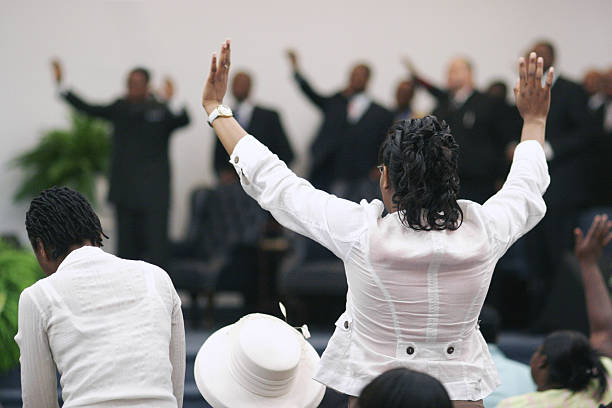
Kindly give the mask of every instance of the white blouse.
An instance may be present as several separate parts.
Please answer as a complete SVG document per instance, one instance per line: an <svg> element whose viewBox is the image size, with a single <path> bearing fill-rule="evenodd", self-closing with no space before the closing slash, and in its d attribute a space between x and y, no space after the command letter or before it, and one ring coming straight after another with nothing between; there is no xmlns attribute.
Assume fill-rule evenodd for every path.
<svg viewBox="0 0 612 408"><path fill-rule="evenodd" d="M315 379L345 394L356 396L374 377L391 368L403 366L427 373L439 379L445 386L453 400L479 400L490 394L499 384L498 376L485 342L479 331L477 320L487 292L496 262L516 240L536 225L544 216L546 208L542 195L549 184L547 165L542 146L534 140L518 144L508 178L502 189L483 205L464 200L458 201L464 215L463 223L457 231L417 231L403 226L397 212L381 218L384 205L378 200L357 204L315 189L309 182L298 177L281 161L253 137L247 134L237 145L230 159L240 177L244 190L285 227L315 240L330 250L344 262L348 285L346 309L336 323L336 329L323 355Z"/></svg>
<svg viewBox="0 0 612 408"><path fill-rule="evenodd" d="M71 252L63 261L56 272L23 291L19 302L18 333L15 338L20 348L23 408L58 407L56 367L60 374L64 408L81 407L147 407L176 408L182 406L185 369L185 340L180 300L166 272L156 266L143 262L120 259L96 247L85 246Z"/></svg>

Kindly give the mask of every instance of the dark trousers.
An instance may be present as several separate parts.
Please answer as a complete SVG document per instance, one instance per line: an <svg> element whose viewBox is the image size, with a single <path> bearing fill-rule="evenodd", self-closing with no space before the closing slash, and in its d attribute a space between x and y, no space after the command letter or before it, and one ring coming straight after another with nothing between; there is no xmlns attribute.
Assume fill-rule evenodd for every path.
<svg viewBox="0 0 612 408"><path fill-rule="evenodd" d="M127 259L142 260L156 265L162 268L165 268L168 256L168 207L131 208L126 206L116 205L116 214L118 238L118 256Z"/></svg>

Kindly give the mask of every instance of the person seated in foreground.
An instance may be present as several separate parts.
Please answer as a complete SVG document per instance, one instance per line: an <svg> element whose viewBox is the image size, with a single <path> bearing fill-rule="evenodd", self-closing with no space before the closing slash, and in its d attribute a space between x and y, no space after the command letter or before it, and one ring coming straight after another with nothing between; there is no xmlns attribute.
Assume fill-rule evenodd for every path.
<svg viewBox="0 0 612 408"><path fill-rule="evenodd" d="M531 361L531 370L534 381L537 385L537 392L505 399L497 406L501 408L555 408L559 407L570 408L594 407L612 402L612 390L610 386L610 376L612 372L612 302L598 266L598 261L604 248L612 239L612 222L604 215L596 216L590 229L585 237L580 229L575 230L575 253L579 261L587 305L590 330L589 338L578 332L572 331L556 331L546 337L543 343L533 355Z"/></svg>
<svg viewBox="0 0 612 408"><path fill-rule="evenodd" d="M447 392L442 384L432 376L405 368L399 367L388 371L378 376L363 389L357 403L357 408L401 408L409 406L413 408L451 408L452 404Z"/></svg>
<svg viewBox="0 0 612 408"><path fill-rule="evenodd" d="M447 125L432 116L398 122L392 126L380 150L380 185L383 201L352 203L316 189L307 181L298 177L275 155L242 128L222 102L227 89L230 60L230 44L227 40L222 46L218 65L216 53L212 58L209 76L205 84L202 103L217 134L228 153L245 191L274 216L280 224L325 246L344 262L348 286L346 310L337 321L335 331L326 348L314 378L327 386L352 397L349 402L354 406L356 398L371 380L388 369L403 366L432 375L443 383L455 407L482 407L482 400L499 385L499 378L477 323L496 262L517 239L532 228L544 216L545 206L542 195L550 181L543 148L553 73L549 72L543 85L543 61L531 53L528 65L522 57L519 64L520 78L515 89L517 105L524 120L521 143L517 146L512 167L503 188L483 205L457 198L460 183L457 175L458 147ZM389 214L382 218L384 208Z"/></svg>
<svg viewBox="0 0 612 408"><path fill-rule="evenodd" d="M26 216L26 230L37 259L46 277L23 291L19 301L17 342L20 349L22 399L24 408L58 407L56 368L60 372L63 407L139 407L182 408L185 371L185 343L181 302L168 275L159 267L140 261L124 260L101 250L104 234L99 220L88 201L79 193L66 187L43 190L32 202Z"/></svg>
<svg viewBox="0 0 612 408"><path fill-rule="evenodd" d="M306 327L302 326L301 333L282 320L270 315L256 313L247 315L235 323L217 330L203 344L197 354L194 367L194 375L197 387L202 395L213 408L257 407L262 408L316 408L325 395L325 387L312 379L315 372L319 357L314 348L305 340L309 335Z"/></svg>
<svg viewBox="0 0 612 408"><path fill-rule="evenodd" d="M500 376L501 384L496 390L483 400L485 408L495 408L501 400L517 395L525 394L536 390L536 387L531 377L530 367L517 361L512 360L505 355L497 345L499 333L501 325L501 319L499 314L495 308L485 305L482 309L479 317L480 323L480 330L486 342L496 368Z"/></svg>

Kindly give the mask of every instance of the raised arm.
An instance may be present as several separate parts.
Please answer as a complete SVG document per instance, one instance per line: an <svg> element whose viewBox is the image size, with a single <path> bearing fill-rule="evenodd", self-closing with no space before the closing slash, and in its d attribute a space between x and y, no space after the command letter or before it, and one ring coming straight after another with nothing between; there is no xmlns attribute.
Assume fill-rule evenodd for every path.
<svg viewBox="0 0 612 408"><path fill-rule="evenodd" d="M603 249L612 239L612 234L610 230L612 226L612 221L609 221L607 215L600 215L595 217L586 237L579 228L575 228L575 253L578 259L582 276L590 329L590 341L592 346L608 357L612 357L612 304L609 293L601 275L598 263Z"/></svg>
<svg viewBox="0 0 612 408"><path fill-rule="evenodd" d="M315 91L310 84L300 72L297 55L294 50L288 50L287 53L292 69L294 77L299 86L302 91L314 105L322 110L326 108L325 107L329 98L322 95Z"/></svg>
<svg viewBox="0 0 612 408"><path fill-rule="evenodd" d="M311 238L328 248L343 260L366 227L365 215L375 218L376 212L382 212L382 203L360 205L336 197L316 189L307 181L298 177L280 160L263 145L245 131L233 117L219 117L213 121L214 129L225 149L231 156L230 160L239 174L243 189L265 209L270 211L280 224L296 232ZM222 46L218 64L217 56L213 54L210 72L204 88L202 103L208 115L221 104L227 88L227 81L230 63L230 44L227 40Z"/></svg>
<svg viewBox="0 0 612 408"><path fill-rule="evenodd" d="M545 140L545 128L550 102L550 89L554 72L550 69L544 88L541 84L543 72L543 59L537 57L535 53L531 53L528 65L522 57L519 61L520 77L515 88L516 103L524 122L520 144L516 148L511 169L506 182L500 191L488 200L483 206L491 226L493 235L501 253L505 252L510 245L536 225L545 216L546 206L542 197L550 181L543 147Z"/></svg>
<svg viewBox="0 0 612 408"><path fill-rule="evenodd" d="M417 85L422 87L436 99L439 101L447 97L448 96L448 92L434 85L430 82L426 80L419 74L411 60L408 58L403 58L402 62L408 71L412 79Z"/></svg>
<svg viewBox="0 0 612 408"><path fill-rule="evenodd" d="M101 105L91 104L82 99L73 92L63 88L63 78L64 74L60 61L56 59L52 61L52 66L55 82L60 96L74 108L88 115L105 119L110 119L113 113L114 107L114 103L112 104Z"/></svg>

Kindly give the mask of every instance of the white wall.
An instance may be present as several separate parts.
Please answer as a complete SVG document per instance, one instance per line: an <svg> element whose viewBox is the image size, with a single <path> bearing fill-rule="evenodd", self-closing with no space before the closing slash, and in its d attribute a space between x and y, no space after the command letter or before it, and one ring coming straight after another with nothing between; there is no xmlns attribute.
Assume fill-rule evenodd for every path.
<svg viewBox="0 0 612 408"><path fill-rule="evenodd" d="M278 108L300 158L298 170L304 169L306 149L319 123L319 115L299 93L292 81L283 51L290 46L299 50L304 71L321 91L332 92L344 83L350 65L357 60L369 60L375 69L370 93L386 104L392 104L394 86L405 74L399 60L402 55L409 55L418 67L432 79L443 81L446 61L454 55L464 54L476 62L478 86L484 86L492 79L500 77L513 84L516 59L534 39L545 36L558 45L557 71L578 79L588 67L606 67L612 65L612 1L533 0L505 1L380 0L376 1L315 0L297 1L236 0L228 1L67 1L22 1L0 0L0 110L1 114L0 183L0 233L16 232L24 237L23 226L26 203L12 203L12 195L21 176L17 170L6 168L9 159L35 144L43 130L67 125L68 108L55 97L49 64L50 57L59 56L64 62L67 82L90 100L107 102L121 93L126 72L138 63L152 68L154 84L158 85L166 73L174 78L178 89L176 100L186 102L192 117L192 124L174 135L171 148L173 183L172 236L179 236L185 227L189 191L196 185L213 183L210 159L213 142L199 99L210 55L227 36L233 40L233 69L248 68L256 77L254 99ZM420 94L417 99L420 109L427 109L432 102Z"/></svg>

